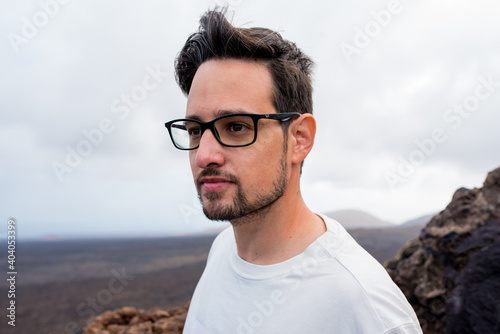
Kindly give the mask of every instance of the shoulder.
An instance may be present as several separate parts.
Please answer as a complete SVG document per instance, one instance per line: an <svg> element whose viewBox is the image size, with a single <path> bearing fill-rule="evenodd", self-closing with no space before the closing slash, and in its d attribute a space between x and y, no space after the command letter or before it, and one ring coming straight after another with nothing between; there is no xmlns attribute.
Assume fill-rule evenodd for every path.
<svg viewBox="0 0 500 334"><path fill-rule="evenodd" d="M327 226L327 233L331 234L324 239L323 247L330 257L338 266L336 270L342 272L343 279L339 282L345 292L344 296L355 309L365 308L376 316L388 333L394 334L399 333L422 333L418 331L408 331L404 328L418 328L418 321L414 311L399 288L392 280L384 267L359 245L339 223L328 217L322 216Z"/></svg>

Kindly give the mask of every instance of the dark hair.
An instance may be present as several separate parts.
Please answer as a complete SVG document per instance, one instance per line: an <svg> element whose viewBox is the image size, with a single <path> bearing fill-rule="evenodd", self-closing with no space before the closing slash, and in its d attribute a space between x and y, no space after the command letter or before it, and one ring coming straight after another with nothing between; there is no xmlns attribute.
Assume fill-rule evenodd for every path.
<svg viewBox="0 0 500 334"><path fill-rule="evenodd" d="M190 36L178 56L175 63L176 79L184 94L188 95L196 72L200 65L204 62L212 59L219 60L231 58L254 61L263 63L269 70L273 79L273 104L278 113L291 112L312 113L312 95L311 72L313 61L308 57L293 43L282 38L279 33L265 28L235 28L225 17L226 9L217 9L208 11L201 17L199 31Z"/></svg>

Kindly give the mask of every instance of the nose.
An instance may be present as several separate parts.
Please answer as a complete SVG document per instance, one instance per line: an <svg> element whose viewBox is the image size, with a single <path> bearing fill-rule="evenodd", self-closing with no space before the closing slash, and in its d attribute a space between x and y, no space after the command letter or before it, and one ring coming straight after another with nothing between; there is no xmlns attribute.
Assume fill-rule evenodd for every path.
<svg viewBox="0 0 500 334"><path fill-rule="evenodd" d="M222 166L224 164L225 160L224 156L222 152L222 146L215 137L210 129L206 129L202 135L199 143L199 147L194 151L195 157L195 161L196 165L200 168L206 168Z"/></svg>

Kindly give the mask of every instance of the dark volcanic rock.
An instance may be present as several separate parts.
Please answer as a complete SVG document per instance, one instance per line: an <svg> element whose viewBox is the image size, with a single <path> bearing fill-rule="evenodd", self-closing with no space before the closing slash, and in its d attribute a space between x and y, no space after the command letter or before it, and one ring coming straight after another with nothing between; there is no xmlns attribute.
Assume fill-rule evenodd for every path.
<svg viewBox="0 0 500 334"><path fill-rule="evenodd" d="M177 307L165 310L154 308L146 312L143 310L138 310L132 307L124 307L120 309L106 312L98 316L83 330L83 334L181 334L183 330L188 308L188 306L183 307Z"/></svg>
<svg viewBox="0 0 500 334"><path fill-rule="evenodd" d="M482 188L467 189L463 188L456 191L449 205L431 220L421 232L419 238L408 243L400 252L398 256L387 264L387 271L403 291L415 310L425 333L429 334L438 333L500 333L500 167L488 174Z"/></svg>
<svg viewBox="0 0 500 334"><path fill-rule="evenodd" d="M448 320L447 333L500 333L500 267L500 220L492 221L481 227L459 247L461 252L467 252L477 249L469 256L469 261L458 277L458 284L448 297L447 308Z"/></svg>

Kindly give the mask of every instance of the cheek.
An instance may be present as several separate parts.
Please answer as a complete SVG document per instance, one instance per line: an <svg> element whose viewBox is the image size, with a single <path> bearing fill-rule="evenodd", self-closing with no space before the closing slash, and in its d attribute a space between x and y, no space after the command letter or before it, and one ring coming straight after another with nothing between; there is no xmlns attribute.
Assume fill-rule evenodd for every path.
<svg viewBox="0 0 500 334"><path fill-rule="evenodd" d="M278 144L270 143L261 150L261 149L255 151L251 154L243 155L246 159L239 164L240 168L238 169L245 174L241 175L247 175L246 180L252 188L257 188L267 187L268 184L273 184L274 180L278 177L277 173L281 170L281 161L283 153L281 141Z"/></svg>

